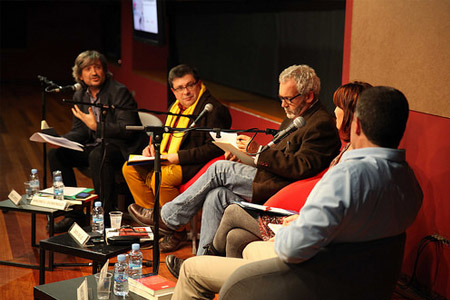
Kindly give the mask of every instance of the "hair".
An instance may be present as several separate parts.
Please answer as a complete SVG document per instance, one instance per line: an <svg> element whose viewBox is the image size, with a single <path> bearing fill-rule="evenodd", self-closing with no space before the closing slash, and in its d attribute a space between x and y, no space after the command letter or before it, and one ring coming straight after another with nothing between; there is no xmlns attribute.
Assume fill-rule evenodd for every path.
<svg viewBox="0 0 450 300"><path fill-rule="evenodd" d="M188 65L184 64L180 64L180 65L174 67L169 71L168 80L169 83L171 88L173 88L173 84L172 84L174 79L183 77L186 75L191 74L194 78L196 82L201 79L200 78L196 69Z"/></svg>
<svg viewBox="0 0 450 300"><path fill-rule="evenodd" d="M350 130L356 105L361 94L366 88L373 87L369 83L357 81L354 81L343 85L337 88L333 95L333 103L338 107L343 110L344 114L341 125L339 130L339 134L341 139L346 142L350 142Z"/></svg>
<svg viewBox="0 0 450 300"><path fill-rule="evenodd" d="M317 100L320 92L320 80L313 69L306 65L294 65L289 67L282 71L279 77L279 82L283 83L292 78L296 84L298 93L303 94L309 93L311 90Z"/></svg>
<svg viewBox="0 0 450 300"><path fill-rule="evenodd" d="M74 66L72 68L72 75L76 82L81 83L80 78L83 68L84 68L94 63L98 60L99 60L104 70L105 74L109 74L106 57L102 54L97 51L93 50L88 50L79 54L75 60Z"/></svg>
<svg viewBox="0 0 450 300"><path fill-rule="evenodd" d="M384 86L376 86L365 90L361 95L356 107L355 115L359 119L362 130L367 138L373 143L381 147L393 148L397 148L403 136L408 118L409 112L409 107L408 102L404 94L395 88Z"/></svg>

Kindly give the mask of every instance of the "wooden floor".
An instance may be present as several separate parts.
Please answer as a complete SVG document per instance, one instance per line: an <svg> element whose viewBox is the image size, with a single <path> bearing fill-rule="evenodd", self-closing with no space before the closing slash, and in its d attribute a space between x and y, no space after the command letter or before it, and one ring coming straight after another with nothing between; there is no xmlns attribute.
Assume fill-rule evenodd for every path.
<svg viewBox="0 0 450 300"><path fill-rule="evenodd" d="M43 175L42 155L43 156L42 144L30 142L29 137L35 132L39 130L42 117L42 98L39 85L9 84L1 84L0 91L0 194L2 200L7 199L9 192L13 189L20 193L24 193L24 183L27 179L31 168L37 168L42 181ZM18 262L39 264L39 253L38 249L31 247L31 216L27 214L11 212L6 213L0 212L0 260L10 260ZM30 269L0 265L0 299L33 299L33 287L39 283L39 271ZM70 99L70 95L47 95L47 123L54 128L61 134L66 132L70 129L72 117L69 106L62 102L63 96ZM46 273L46 283L74 278L91 274L91 267L65 267L55 269L55 271ZM46 224L45 216L37 215L37 240L48 238L45 228ZM54 261L62 263L80 263L89 261L56 252ZM186 244L183 248L174 253L183 259L192 256L191 244ZM161 254L160 274L175 281L175 279L168 271L164 263L165 254ZM422 299L411 294L405 297L405 293L400 291L395 293L391 299ZM78 173L79 186L92 187L91 180ZM153 254L151 249L143 250L145 259L151 259ZM144 273L150 273L153 268L144 268ZM50 183L50 175L48 175L48 186Z"/></svg>
<svg viewBox="0 0 450 300"><path fill-rule="evenodd" d="M29 141L29 137L35 132L39 130L42 117L42 99L39 85L34 86L26 85L2 85L0 95L0 192L1 200L7 199L9 192L13 189L20 193L24 193L24 182L28 178L31 168L37 168L41 181L43 177L43 154L42 144ZM0 260L9 260L26 263L39 264L39 252L37 248L31 247L31 214L11 212L6 213L0 212ZM0 299L33 299L33 287L39 283L39 271L30 269L0 265ZM70 130L72 118L69 105L62 103L63 95L47 95L47 123L54 128L61 134ZM46 272L46 283L84 276L91 274L91 267L65 267L56 269L52 272ZM45 228L47 222L45 216L37 215L37 240L48 238ZM66 263L89 262L83 259L57 253L55 253L55 262ZM183 248L175 252L179 257L186 258L192 255L191 244L187 243ZM164 263L166 254L161 254L160 274L175 281L175 279L168 271ZM77 172L78 186L92 187L91 180ZM144 259L153 259L152 249L145 249L144 254ZM152 267L144 268L145 273L152 273ZM50 186L50 175L48 175L48 186ZM63 96L70 99L71 94Z"/></svg>

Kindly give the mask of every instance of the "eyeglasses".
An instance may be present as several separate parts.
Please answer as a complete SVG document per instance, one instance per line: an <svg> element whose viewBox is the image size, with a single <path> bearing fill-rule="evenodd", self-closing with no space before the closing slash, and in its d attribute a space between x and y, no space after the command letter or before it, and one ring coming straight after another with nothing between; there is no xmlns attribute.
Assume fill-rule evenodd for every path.
<svg viewBox="0 0 450 300"><path fill-rule="evenodd" d="M192 91L194 87L195 87L198 82L199 81L196 81L192 83L189 83L185 86L184 87L182 86L175 88L172 89L176 92L182 92L186 89L188 91Z"/></svg>
<svg viewBox="0 0 450 300"><path fill-rule="evenodd" d="M298 94L294 96L289 98L290 97L283 97L279 96L279 98L281 102L285 101L289 103L289 104L292 103L293 100L298 97L302 95L300 92L299 94Z"/></svg>

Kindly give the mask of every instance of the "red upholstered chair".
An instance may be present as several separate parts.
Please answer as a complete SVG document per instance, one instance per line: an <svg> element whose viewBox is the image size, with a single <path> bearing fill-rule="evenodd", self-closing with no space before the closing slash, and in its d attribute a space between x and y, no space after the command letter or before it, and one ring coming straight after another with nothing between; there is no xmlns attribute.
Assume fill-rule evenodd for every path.
<svg viewBox="0 0 450 300"><path fill-rule="evenodd" d="M215 162L219 160L223 160L224 156L223 155L218 157L211 160L200 169L195 176L185 183L179 186L179 192L182 193L194 183L209 167L211 165ZM198 214L191 220L190 225L191 229L192 247L193 254L196 254L197 250L197 245L196 241L198 233L198 227L197 229L198 219Z"/></svg>
<svg viewBox="0 0 450 300"><path fill-rule="evenodd" d="M316 184L322 177L328 169L325 170L313 177L301 180L295 182L290 184L279 191L265 202L264 205L274 207L297 211L298 212L303 206L309 194Z"/></svg>

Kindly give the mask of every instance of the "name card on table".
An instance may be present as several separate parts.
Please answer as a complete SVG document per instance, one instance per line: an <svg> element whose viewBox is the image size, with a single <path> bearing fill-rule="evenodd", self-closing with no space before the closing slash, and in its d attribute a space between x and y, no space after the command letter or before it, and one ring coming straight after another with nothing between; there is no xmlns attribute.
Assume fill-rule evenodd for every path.
<svg viewBox="0 0 450 300"><path fill-rule="evenodd" d="M89 300L88 289L87 279L85 278L81 284L77 289L77 300Z"/></svg>
<svg viewBox="0 0 450 300"><path fill-rule="evenodd" d="M58 200L53 198L43 197L35 195L30 203L32 205L34 205L49 208L60 210L65 210L67 206L67 202L66 201Z"/></svg>
<svg viewBox="0 0 450 300"><path fill-rule="evenodd" d="M8 196L9 199L17 206L19 203L21 199L21 195L18 193L13 189Z"/></svg>
<svg viewBox="0 0 450 300"><path fill-rule="evenodd" d="M86 244L90 238L89 234L84 231L75 221L68 232L69 234L80 246L84 247L87 245Z"/></svg>

